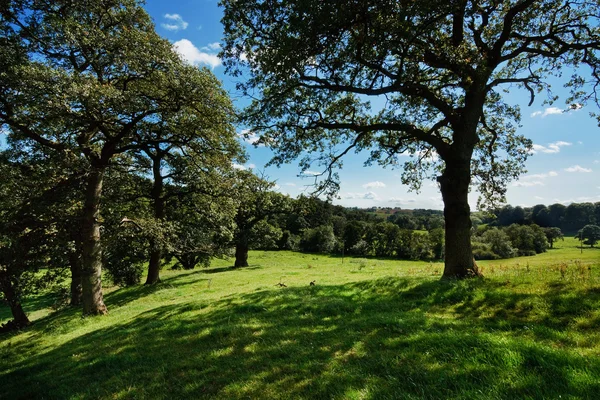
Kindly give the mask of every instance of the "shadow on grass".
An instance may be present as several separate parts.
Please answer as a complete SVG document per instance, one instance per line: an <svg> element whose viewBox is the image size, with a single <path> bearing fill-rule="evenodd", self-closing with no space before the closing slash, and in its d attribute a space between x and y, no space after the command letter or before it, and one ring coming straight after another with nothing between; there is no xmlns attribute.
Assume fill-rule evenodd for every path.
<svg viewBox="0 0 600 400"><path fill-rule="evenodd" d="M37 311L50 308L61 302L61 295L56 293L46 293L42 294L27 296L22 303L25 311L28 314ZM0 302L0 323L13 319L13 317L9 306L4 302Z"/></svg>
<svg viewBox="0 0 600 400"><path fill-rule="evenodd" d="M556 398L560 397L594 398L600 389L600 359L582 357L579 347L561 348L567 314L573 319L586 317L591 309L600 305L600 293L594 290L575 293L555 288L534 296L506 289L504 283L485 281L454 282L430 281L417 284L411 279L388 278L337 286L317 286L251 293L208 305L201 302L162 306L146 312L131 320L75 338L43 354L23 359L7 373L0 372L0 398L266 398L367 398L371 399L414 398ZM46 322L31 329L43 330ZM9 356L0 352L0 360Z"/></svg>

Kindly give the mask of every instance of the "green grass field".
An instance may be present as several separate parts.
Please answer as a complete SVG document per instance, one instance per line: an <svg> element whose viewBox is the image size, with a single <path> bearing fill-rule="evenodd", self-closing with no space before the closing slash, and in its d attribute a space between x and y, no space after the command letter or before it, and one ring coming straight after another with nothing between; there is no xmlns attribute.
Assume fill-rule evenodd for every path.
<svg viewBox="0 0 600 400"><path fill-rule="evenodd" d="M64 308L53 312L47 307L56 301L51 295L41 295L25 304L35 324L22 332L0 335L0 399L120 399L124 398L307 399L596 399L600 393L600 249L584 248L582 255L574 239L567 239L543 255L480 263L486 279L457 282L439 280L444 265L437 263L331 257L287 252L250 252L250 267L236 270L228 268L232 261L218 261L209 269L180 272L164 270L162 283L154 287L107 288L105 298L110 314L104 317L82 318L79 310ZM9 319L9 311L0 307L0 322Z"/></svg>

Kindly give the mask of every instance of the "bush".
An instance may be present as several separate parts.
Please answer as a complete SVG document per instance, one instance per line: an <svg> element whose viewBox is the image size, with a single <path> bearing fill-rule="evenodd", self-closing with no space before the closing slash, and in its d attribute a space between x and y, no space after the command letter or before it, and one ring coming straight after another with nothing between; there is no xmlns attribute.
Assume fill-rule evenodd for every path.
<svg viewBox="0 0 600 400"><path fill-rule="evenodd" d="M474 242L472 246L473 255L476 260L491 260L500 259L500 256L493 252L490 245L486 243Z"/></svg>
<svg viewBox="0 0 600 400"><path fill-rule="evenodd" d="M277 245L280 250L284 250L299 251L300 247L300 236L292 234L289 230L285 230L282 234L280 239L277 244Z"/></svg>
<svg viewBox="0 0 600 400"><path fill-rule="evenodd" d="M115 285L122 286L129 286L139 284L143 273L145 269L145 265L149 258L149 254L148 243L146 239L137 235L136 232L128 228L121 228L110 237L106 243L106 250L104 253L104 267L107 272L109 278Z"/></svg>
<svg viewBox="0 0 600 400"><path fill-rule="evenodd" d="M369 245L366 241L361 239L349 249L349 252L354 255L367 256L369 252Z"/></svg>
<svg viewBox="0 0 600 400"><path fill-rule="evenodd" d="M489 245L489 249L500 258L510 258L516 256L516 250L512 247L510 239L507 234L503 231L497 228L492 228L487 230L482 234L480 238L480 242Z"/></svg>
<svg viewBox="0 0 600 400"><path fill-rule="evenodd" d="M304 230L300 244L300 249L306 252L325 253L329 253L336 247L336 239L331 225L323 225L312 229L308 229Z"/></svg>

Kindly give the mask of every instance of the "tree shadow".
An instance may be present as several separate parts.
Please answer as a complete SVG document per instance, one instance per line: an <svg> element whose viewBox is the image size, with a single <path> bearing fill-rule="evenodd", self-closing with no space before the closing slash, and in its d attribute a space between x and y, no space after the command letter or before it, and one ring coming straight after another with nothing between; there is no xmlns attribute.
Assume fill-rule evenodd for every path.
<svg viewBox="0 0 600 400"><path fill-rule="evenodd" d="M45 309L54 308L62 308L64 299L61 293L51 293L46 293L27 296L22 302L23 308L28 315L34 312ZM9 306L5 302L0 302L0 324L12 319L13 317Z"/></svg>
<svg viewBox="0 0 600 400"><path fill-rule="evenodd" d="M600 305L600 293L594 290L575 292L553 287L540 294L516 293L503 283L478 280L465 282L429 281L416 284L412 279L386 278L353 284L267 290L228 298L208 305L200 301L156 307L124 322L74 338L47 352L22 358L0 377L5 384L0 389L0 398L265 398L555 398L559 397L593 398L599 389L600 359L583 357L577 348L561 348L567 315L574 319L585 317L591 308ZM525 327L534 323L539 327L528 332ZM11 355L27 349L12 348ZM33 329L43 330L45 324L40 324ZM586 321L592 326L595 317Z"/></svg>

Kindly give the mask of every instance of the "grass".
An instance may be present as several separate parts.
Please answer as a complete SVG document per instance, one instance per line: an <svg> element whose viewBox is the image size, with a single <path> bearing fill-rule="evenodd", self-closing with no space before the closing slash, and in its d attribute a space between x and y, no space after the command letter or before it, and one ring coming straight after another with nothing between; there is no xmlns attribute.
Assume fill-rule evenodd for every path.
<svg viewBox="0 0 600 400"><path fill-rule="evenodd" d="M80 311L67 308L51 313L46 307L55 301L49 294L28 303L36 324L20 333L0 335L0 399L164 398L273 399L434 399L597 398L600 388L600 249L585 249L581 255L575 241L569 238L544 255L480 263L487 278L460 282L438 280L444 265L437 263L351 258L340 258L285 252L251 252L249 269L229 269L230 262L218 262L210 269L180 272L163 270L163 283L154 287L108 288L105 298L110 313L107 317L81 318ZM6 309L0 309L0 319L9 317Z"/></svg>

